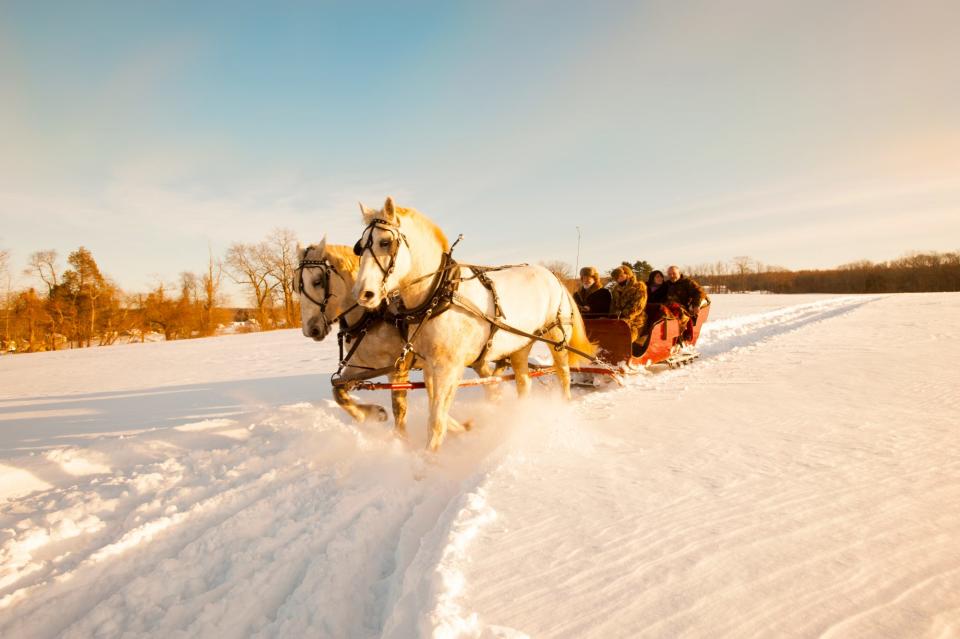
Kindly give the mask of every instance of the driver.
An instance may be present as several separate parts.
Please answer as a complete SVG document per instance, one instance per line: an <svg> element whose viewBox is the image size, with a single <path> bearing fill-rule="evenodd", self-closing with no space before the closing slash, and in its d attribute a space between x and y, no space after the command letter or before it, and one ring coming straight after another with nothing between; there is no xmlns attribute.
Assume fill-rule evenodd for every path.
<svg viewBox="0 0 960 639"><path fill-rule="evenodd" d="M583 316L606 316L609 312L612 296L610 291L601 285L598 270L594 267L588 266L580 269L580 276L581 286L574 294L574 298Z"/></svg>

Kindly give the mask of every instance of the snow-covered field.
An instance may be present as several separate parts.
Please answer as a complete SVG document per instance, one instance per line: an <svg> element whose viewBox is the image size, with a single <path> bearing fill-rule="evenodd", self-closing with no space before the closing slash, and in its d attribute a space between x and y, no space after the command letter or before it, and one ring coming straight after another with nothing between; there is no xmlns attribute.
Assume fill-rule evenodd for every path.
<svg viewBox="0 0 960 639"><path fill-rule="evenodd" d="M351 424L331 401L327 376L335 368L336 342L316 344L291 331L0 358L0 637L640 637L957 637L960 629L960 294L873 297L717 295L700 343L703 359L688 368L640 375L623 387L583 393L568 406L543 385L529 402L517 402L508 391L496 406L475 389L459 394L454 414L474 419L474 431L449 438L437 458L423 456L425 405L421 394L412 399L409 443L392 437L389 424ZM389 406L385 392L371 396Z"/></svg>

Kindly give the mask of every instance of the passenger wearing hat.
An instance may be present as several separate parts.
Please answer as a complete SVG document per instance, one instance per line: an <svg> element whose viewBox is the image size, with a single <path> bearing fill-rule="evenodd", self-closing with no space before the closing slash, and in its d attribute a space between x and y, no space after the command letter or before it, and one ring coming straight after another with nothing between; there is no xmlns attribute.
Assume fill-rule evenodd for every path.
<svg viewBox="0 0 960 639"><path fill-rule="evenodd" d="M580 269L580 276L581 286L574 294L574 298L583 316L606 316L609 312L612 296L609 290L601 286L599 274L596 268L587 266Z"/></svg>

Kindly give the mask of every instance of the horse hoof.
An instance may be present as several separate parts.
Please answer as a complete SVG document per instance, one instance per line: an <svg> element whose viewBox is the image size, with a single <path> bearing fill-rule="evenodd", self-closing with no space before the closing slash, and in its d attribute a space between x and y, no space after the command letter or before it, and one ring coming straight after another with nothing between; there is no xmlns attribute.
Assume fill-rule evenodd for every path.
<svg viewBox="0 0 960 639"><path fill-rule="evenodd" d="M469 420L465 420L462 424L464 431L469 431L472 429L473 425L473 420L471 419L467 419Z"/></svg>
<svg viewBox="0 0 960 639"><path fill-rule="evenodd" d="M386 422L388 419L388 415L387 411L383 407L377 406L376 409L375 414L377 421L382 422Z"/></svg>

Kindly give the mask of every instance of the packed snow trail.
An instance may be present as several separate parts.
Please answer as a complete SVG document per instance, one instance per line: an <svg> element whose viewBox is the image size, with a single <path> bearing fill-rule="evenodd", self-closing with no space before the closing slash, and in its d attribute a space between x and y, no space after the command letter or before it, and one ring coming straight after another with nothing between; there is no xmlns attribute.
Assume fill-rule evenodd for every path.
<svg viewBox="0 0 960 639"><path fill-rule="evenodd" d="M960 379L955 364L960 353L960 294L932 296L892 296L852 306L843 300L717 321L704 336L704 360L689 368L636 378L632 387L586 397L565 427L545 429L537 447L525 450L506 474L491 475L488 507L497 512L497 522L481 532L463 576L469 586L461 604L487 623L515 628L535 637L960 637ZM562 614L543 614L562 602Z"/></svg>
<svg viewBox="0 0 960 639"><path fill-rule="evenodd" d="M960 559L954 540L960 535L956 376L935 365L956 359L960 296L831 297L798 301L786 296L719 296L701 338L702 360L689 369L637 376L623 389L587 394L566 407L541 386L532 401L486 404L480 392L462 392L454 412L475 418L476 430L450 438L437 458L422 456L424 399L412 394L410 443L395 440L386 424L352 425L332 403L325 377L334 366L335 343L316 345L291 332L3 358L0 363L1 476L9 501L0 508L0 637L219 636L407 637L416 636L807 636L935 635L958 631ZM903 357L902 332L918 339L918 358ZM910 399L936 402L927 415Z"/></svg>

